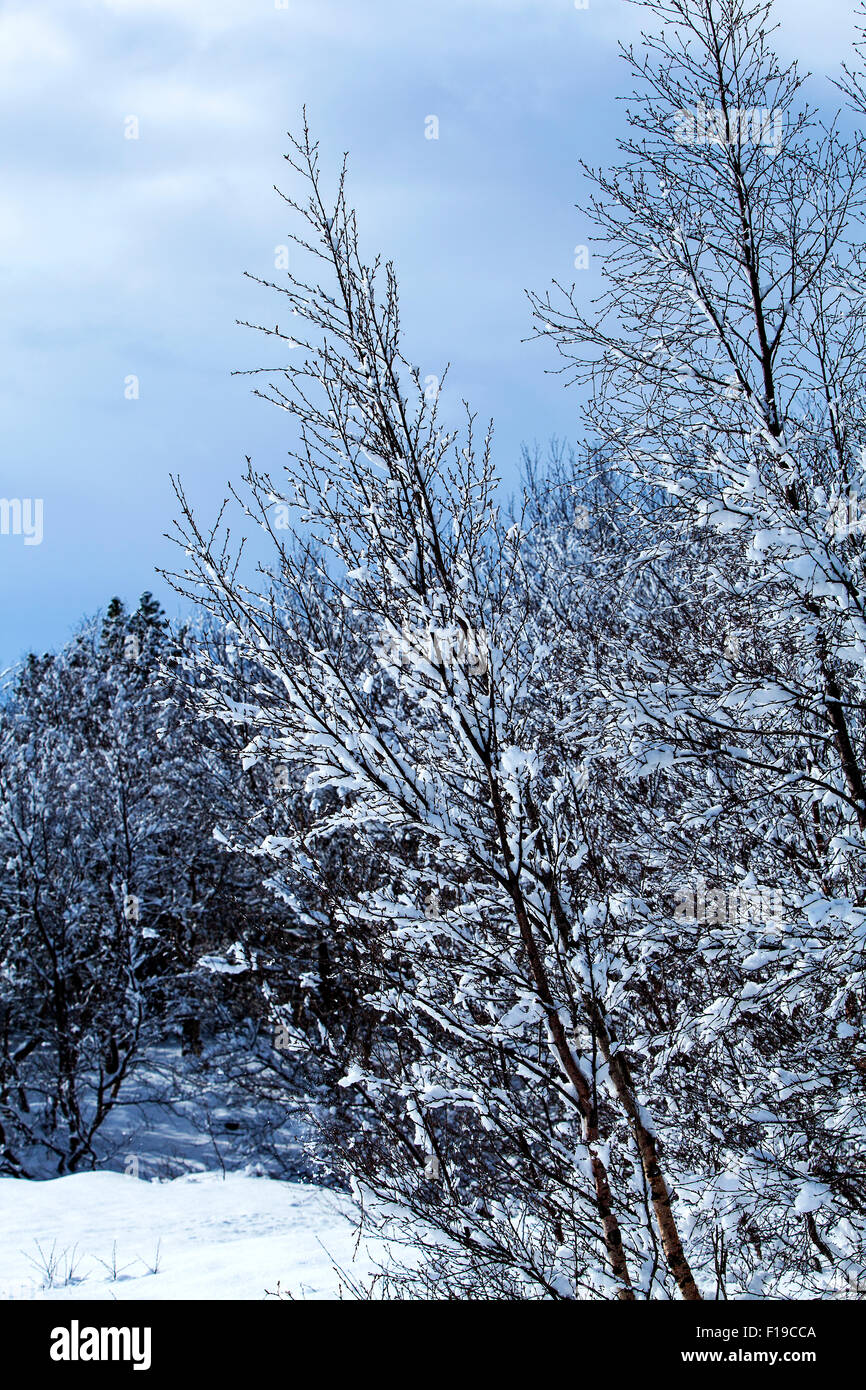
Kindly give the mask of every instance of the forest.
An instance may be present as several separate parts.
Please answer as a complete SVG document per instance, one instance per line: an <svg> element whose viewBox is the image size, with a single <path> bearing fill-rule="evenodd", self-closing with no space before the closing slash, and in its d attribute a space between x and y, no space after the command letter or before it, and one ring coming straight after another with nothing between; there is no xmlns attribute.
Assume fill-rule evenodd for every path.
<svg viewBox="0 0 866 1390"><path fill-rule="evenodd" d="M239 1098L260 1123L237 1158L347 1194L404 1249L375 1286L385 1298L608 1300L831 1299L866 1287L866 303L866 77L856 48L838 82L839 112L812 108L800 70L775 54L770 6L759 0L645 0L648 33L621 54L629 125L615 166L591 170L593 249L605 285L592 306L568 283L528 291L527 332L548 344L581 411L581 436L525 450L517 489L504 488L492 433L445 374L433 389L403 341L396 266L366 249L351 199L351 164L335 165L303 118L291 142L282 197L295 225L291 269L260 285L265 366L250 381L265 406L286 412L286 463L275 471L248 459L217 516L204 513L176 470L176 565L166 576L190 615L171 623L150 592L135 607L114 597L61 648L5 672L0 738L0 1175L22 1182L124 1165L131 1099L194 1107L206 1089Z"/></svg>

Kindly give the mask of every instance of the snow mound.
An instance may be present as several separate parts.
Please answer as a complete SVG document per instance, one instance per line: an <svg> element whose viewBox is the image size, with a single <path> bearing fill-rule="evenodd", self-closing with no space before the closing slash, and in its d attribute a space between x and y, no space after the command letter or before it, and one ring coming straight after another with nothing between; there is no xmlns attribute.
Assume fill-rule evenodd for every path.
<svg viewBox="0 0 866 1390"><path fill-rule="evenodd" d="M146 1299L262 1299L277 1290L296 1298L325 1299L341 1297L341 1277L334 1265L347 1272L351 1280L368 1280L378 1260L371 1243L358 1245L350 1217L358 1211L348 1197L313 1185L286 1183L244 1172L190 1174L170 1181L144 1181L117 1173L101 1171L36 1182L0 1178L0 1298L77 1300Z"/></svg>

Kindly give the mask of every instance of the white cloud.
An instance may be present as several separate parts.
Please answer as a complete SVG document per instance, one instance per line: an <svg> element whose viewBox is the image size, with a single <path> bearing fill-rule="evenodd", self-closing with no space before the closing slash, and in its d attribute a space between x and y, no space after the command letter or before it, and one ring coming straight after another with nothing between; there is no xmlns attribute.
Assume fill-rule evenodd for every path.
<svg viewBox="0 0 866 1390"><path fill-rule="evenodd" d="M31 8L26 10L17 8L0 12L0 86L5 96L21 95L33 89L44 88L56 75L58 71L70 67L76 59L76 51L68 35L49 17Z"/></svg>
<svg viewBox="0 0 866 1390"><path fill-rule="evenodd" d="M217 31L234 26L249 16L256 6L243 0L81 0L87 9L106 11L120 18L162 20L167 19L198 30Z"/></svg>
<svg viewBox="0 0 866 1390"><path fill-rule="evenodd" d="M154 78L123 85L123 100L131 113L138 115L142 120L149 119L158 126L171 125L188 127L194 124L236 128L240 125L248 125L256 119L257 109L252 100L243 96L240 91L200 84L194 80L180 81L174 78Z"/></svg>

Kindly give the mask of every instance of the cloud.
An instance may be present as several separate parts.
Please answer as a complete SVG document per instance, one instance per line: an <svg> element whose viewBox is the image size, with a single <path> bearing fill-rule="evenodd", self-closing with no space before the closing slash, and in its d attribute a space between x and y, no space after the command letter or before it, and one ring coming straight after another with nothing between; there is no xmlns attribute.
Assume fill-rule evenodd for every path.
<svg viewBox="0 0 866 1390"><path fill-rule="evenodd" d="M259 119L260 107L254 101L251 93L188 79L184 82L176 74L169 77L146 78L122 85L122 96L130 111L157 128L171 127L189 130L193 125L236 130L240 126L247 126Z"/></svg>
<svg viewBox="0 0 866 1390"><path fill-rule="evenodd" d="M0 661L23 646L61 638L77 614L109 594L153 586L154 541L170 521L167 470L174 466L199 483L205 510L245 452L276 460L285 453L284 419L247 400L247 383L230 379L231 368L262 365L261 345L234 326L236 317L258 320L273 312L267 293L241 278L244 268L268 277L292 219L270 186L298 191L281 157L306 101L326 172L350 149L350 186L366 250L393 255L401 278L410 351L433 372L452 359L452 390L497 419L497 458L503 470L513 469L521 440L576 430L576 409L538 347L520 346L530 327L522 289L573 275L573 248L588 232L576 211L578 155L600 163L609 156L623 108L613 100L626 78L615 48L652 17L626 0L590 0L587 11L563 0L294 0L285 11L260 0L0 0L0 111L14 138L4 140L4 187L0 210L4 309L0 330L11 369L0 393L9 466L44 489L47 532L35 553L45 583L19 584L19 600L4 611ZM853 0L778 0L779 48L819 72L836 72L851 43ZM125 374L142 374L141 400L123 399ZM441 116L441 140L423 139L427 113ZM140 139L124 140L124 117L139 116Z"/></svg>
<svg viewBox="0 0 866 1390"><path fill-rule="evenodd" d="M70 68L76 60L76 49L68 34L47 14L30 6L26 9L19 8L7 9L0 13L0 89L6 99L19 97L29 91L46 92L59 71Z"/></svg>

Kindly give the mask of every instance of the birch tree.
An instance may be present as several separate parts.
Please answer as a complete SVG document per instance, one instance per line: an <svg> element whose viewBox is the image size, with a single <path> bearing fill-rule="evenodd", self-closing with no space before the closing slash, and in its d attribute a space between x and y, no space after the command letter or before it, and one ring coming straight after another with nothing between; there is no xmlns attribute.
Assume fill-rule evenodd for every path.
<svg viewBox="0 0 866 1390"><path fill-rule="evenodd" d="M599 232L607 292L591 315L562 287L534 300L540 333L555 340L573 376L590 384L588 426L635 489L634 592L655 593L653 604L635 603L635 627L607 645L597 686L605 729L597 755L632 777L639 809L626 833L644 860L653 887L627 909L646 954L635 978L660 999L656 1024L631 1041L655 1072L668 1076L689 1120L701 1119L704 1172L695 1173L687 1135L670 1136L684 1199L712 1246L717 1288L787 1296L826 1294L861 1276L863 1255L863 996L864 668L863 509L864 486L862 213L864 147L804 105L798 69L781 67L770 46L767 5L735 0L653 3L642 7L665 28L625 55L637 85L620 168L596 174L591 212ZM676 1008L664 996L674 976Z"/></svg>
<svg viewBox="0 0 866 1390"><path fill-rule="evenodd" d="M295 279L268 288L283 296L278 324L261 330L291 358L258 392L296 421L297 441L281 478L250 465L233 499L272 547L254 585L242 572L221 526L202 528L179 483L186 568L173 582L203 603L274 678L235 710L223 700L220 716L255 728L242 757L302 769L309 794L330 802L313 826L262 841L291 877L319 873L320 843L328 832L348 833L375 869L375 883L340 902L341 925L363 944L368 997L381 1022L368 1057L357 1057L342 1081L363 1091L379 1122L368 1140L361 1132L345 1157L356 1181L426 1234L427 1268L453 1296L701 1296L678 1225L658 1135L616 1033L621 974L609 951L610 894L594 787L583 764L581 680L560 675L556 662L566 640L554 602L540 602L525 557L529 519L503 517L497 505L490 432L446 428L402 346L394 268L363 260L342 174L330 206L323 195L316 147L306 130L287 158L308 191L306 201L286 198L307 229L296 240L329 273L326 285ZM206 700L219 705L218 682L211 681Z"/></svg>

